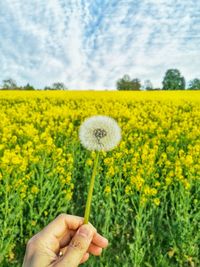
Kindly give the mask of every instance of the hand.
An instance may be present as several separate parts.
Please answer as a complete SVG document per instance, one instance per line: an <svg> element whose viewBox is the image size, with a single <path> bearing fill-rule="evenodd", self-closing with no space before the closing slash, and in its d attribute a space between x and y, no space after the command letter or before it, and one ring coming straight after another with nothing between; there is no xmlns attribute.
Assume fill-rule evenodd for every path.
<svg viewBox="0 0 200 267"><path fill-rule="evenodd" d="M89 253L97 256L101 254L103 248L107 247L108 243L108 240L99 234L97 232L95 228L90 224L83 224L83 218L81 217L64 214L61 214L41 231L30 239L27 245L26 252L24 259L23 267L77 267L81 263L87 261L89 257Z"/></svg>

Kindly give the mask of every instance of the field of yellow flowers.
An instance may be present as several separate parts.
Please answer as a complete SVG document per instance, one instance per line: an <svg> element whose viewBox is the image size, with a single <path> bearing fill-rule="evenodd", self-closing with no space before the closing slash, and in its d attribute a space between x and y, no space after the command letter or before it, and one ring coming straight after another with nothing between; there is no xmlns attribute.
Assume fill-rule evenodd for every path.
<svg viewBox="0 0 200 267"><path fill-rule="evenodd" d="M92 258L83 266L106 267L139 267L200 266L200 255L199 251L200 241L200 207L199 203L200 193L200 92L189 91L165 92L58 92L35 92L1 91L0 96L0 226L1 231L0 242L0 266L4 267L13 266L21 266L27 240L62 212L83 216L89 180L91 173L95 152L86 151L81 145L78 136L79 126L86 117L99 114L110 116L117 120L122 130L122 140L117 148L109 152L102 152L100 156L100 168L96 179L90 221L97 227L98 231L106 236L110 242L109 246L100 258Z"/></svg>

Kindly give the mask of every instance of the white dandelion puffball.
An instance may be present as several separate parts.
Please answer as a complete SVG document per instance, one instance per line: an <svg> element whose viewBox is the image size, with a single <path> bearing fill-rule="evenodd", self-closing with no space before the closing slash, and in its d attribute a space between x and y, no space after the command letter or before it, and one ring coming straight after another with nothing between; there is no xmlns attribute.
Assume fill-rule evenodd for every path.
<svg viewBox="0 0 200 267"><path fill-rule="evenodd" d="M98 116L93 116L88 118L84 121L80 127L79 133L79 137L81 142L83 146L89 150L94 150L101 151L99 150L108 151L112 149L116 146L117 146L121 139L121 130L119 126L115 120L113 118L106 116L96 115Z"/></svg>

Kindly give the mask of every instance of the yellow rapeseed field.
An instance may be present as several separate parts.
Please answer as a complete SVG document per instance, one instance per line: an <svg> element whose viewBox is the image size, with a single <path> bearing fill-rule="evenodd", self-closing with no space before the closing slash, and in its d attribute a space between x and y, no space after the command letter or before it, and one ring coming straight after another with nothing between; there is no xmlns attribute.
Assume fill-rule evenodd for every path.
<svg viewBox="0 0 200 267"><path fill-rule="evenodd" d="M199 205L200 165L200 91L148 92L103 92L57 91L35 92L3 91L0 94L0 222L1 229L0 250L0 266L21 266L26 242L33 234L37 232L60 213L65 212L83 216L88 184L95 154L85 150L80 144L78 136L79 127L85 118L97 114L110 116L117 120L122 130L122 140L117 148L109 152L102 152L100 156L100 169L96 181L92 207L91 222L110 240L110 246L99 260L92 258L85 266L126 266L131 267L200 266L199 244L200 240L199 228L200 209Z"/></svg>

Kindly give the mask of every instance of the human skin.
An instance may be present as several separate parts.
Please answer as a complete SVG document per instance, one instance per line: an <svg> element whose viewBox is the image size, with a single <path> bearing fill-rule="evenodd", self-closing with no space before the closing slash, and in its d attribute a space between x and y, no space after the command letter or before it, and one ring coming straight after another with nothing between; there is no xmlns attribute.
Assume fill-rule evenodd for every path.
<svg viewBox="0 0 200 267"><path fill-rule="evenodd" d="M103 248L106 248L108 244L108 240L99 234L93 225L89 223L87 224L83 224L84 218L76 216L65 214L61 214L54 220L49 224L42 230L30 239L27 244L23 265L22 267L77 267L81 263L85 262L88 260L90 253L98 257L101 253Z"/></svg>

